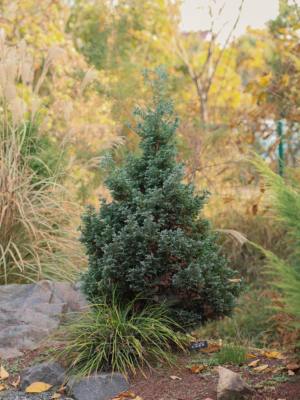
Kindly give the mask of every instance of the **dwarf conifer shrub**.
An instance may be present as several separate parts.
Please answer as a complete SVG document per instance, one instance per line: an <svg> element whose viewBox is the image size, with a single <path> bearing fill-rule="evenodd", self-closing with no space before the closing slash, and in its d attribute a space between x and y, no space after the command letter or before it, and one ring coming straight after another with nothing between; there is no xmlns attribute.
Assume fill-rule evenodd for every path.
<svg viewBox="0 0 300 400"><path fill-rule="evenodd" d="M89 268L83 279L83 289L91 301L97 302L103 292L108 296L116 287L119 298L126 303L142 293L145 302L164 303L169 307L171 317L185 326L199 324L206 320L229 314L234 306L234 300L239 290L239 285L231 280L234 273L228 266L216 243L216 235L211 232L209 222L199 215L207 197L206 193L196 194L192 185L183 182L184 174L183 165L176 161L175 132L179 121L174 117L172 103L168 100L165 92L164 73L158 70L156 79L152 81L153 93L153 100L151 105L145 109L137 108L135 114L138 121L135 130L141 139L140 144L141 154L129 156L123 166L113 168L106 182L112 196L112 202L103 201L99 211L89 207L83 217L81 241L85 244L89 260Z"/></svg>

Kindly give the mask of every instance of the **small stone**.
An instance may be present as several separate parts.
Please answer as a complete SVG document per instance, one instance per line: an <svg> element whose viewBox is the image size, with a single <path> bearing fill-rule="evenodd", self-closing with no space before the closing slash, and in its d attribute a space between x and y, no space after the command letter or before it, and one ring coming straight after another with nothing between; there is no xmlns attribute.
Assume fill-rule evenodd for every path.
<svg viewBox="0 0 300 400"><path fill-rule="evenodd" d="M223 367L218 368L219 375L219 379L217 389L217 400L246 400L251 399L254 393L252 389L240 376L240 375L228 369Z"/></svg>
<svg viewBox="0 0 300 400"><path fill-rule="evenodd" d="M58 386L62 385L65 379L65 370L61 366L61 365L56 362L44 362L25 369L22 373L20 377L20 388L23 390L31 384L35 382L43 382L49 384L53 386Z"/></svg>
<svg viewBox="0 0 300 400"><path fill-rule="evenodd" d="M121 392L126 391L129 387L128 383L126 379L122 374L116 373L111 374L109 373L103 373L99 374L91 375L90 377L70 379L67 385L67 389L70 396L71 396L76 400L109 400L111 399Z"/></svg>
<svg viewBox="0 0 300 400"><path fill-rule="evenodd" d="M300 364L293 362L291 364L290 362L287 366L287 369L292 371L296 371L300 369Z"/></svg>

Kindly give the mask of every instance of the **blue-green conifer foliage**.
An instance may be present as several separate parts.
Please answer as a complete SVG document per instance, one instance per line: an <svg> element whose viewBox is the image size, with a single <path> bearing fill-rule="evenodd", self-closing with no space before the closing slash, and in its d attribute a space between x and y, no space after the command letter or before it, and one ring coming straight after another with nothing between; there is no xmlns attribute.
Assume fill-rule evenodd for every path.
<svg viewBox="0 0 300 400"><path fill-rule="evenodd" d="M185 328L203 323L206 320L230 314L240 286L232 281L235 273L227 265L227 260L220 254L220 250L216 242L216 235L212 232L208 221L199 215L207 197L207 193L196 194L193 185L184 183L184 166L176 161L176 149L175 136L178 120L174 117L173 106L165 91L165 77L163 71L157 71L157 77L151 83L153 91L153 102L145 109L139 108L134 112L137 119L135 130L140 137L141 154L128 157L123 166L113 168L106 182L112 196L112 202L102 201L99 211L89 206L82 219L81 240L87 248L89 267L83 278L83 290L91 301L95 302L104 294L109 296L116 289L120 300L125 303L138 296L142 296L141 306L148 302L165 303L170 311L170 315Z"/></svg>

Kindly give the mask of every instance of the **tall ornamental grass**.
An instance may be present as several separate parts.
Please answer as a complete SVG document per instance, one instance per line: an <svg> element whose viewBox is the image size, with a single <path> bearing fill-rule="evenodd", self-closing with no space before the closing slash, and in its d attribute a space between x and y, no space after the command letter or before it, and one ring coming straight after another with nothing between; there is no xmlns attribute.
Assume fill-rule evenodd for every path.
<svg viewBox="0 0 300 400"><path fill-rule="evenodd" d="M38 130L37 114L39 107L38 92L51 64L55 58L55 52L50 50L45 60L44 66L38 79L34 78L33 60L22 41L18 46L9 46L0 38L0 196L0 283L21 282L34 281L43 278L73 279L82 260L81 251L77 243L75 231L73 227L77 220L77 214L74 207L67 197L65 191L60 182L58 170L51 170L47 164L47 160L39 159L39 131L33 135L33 127ZM48 172L41 174L41 170Z"/></svg>
<svg viewBox="0 0 300 400"><path fill-rule="evenodd" d="M259 160L255 160L255 165L258 170L265 180L268 196L269 194L269 203L279 224L285 229L287 238L287 244L289 252L289 256L283 259L269 251L264 250L269 267L269 271L272 277L272 284L280 290L285 312L292 317L291 328L300 329L300 184L295 178L285 179L273 172L266 164Z"/></svg>

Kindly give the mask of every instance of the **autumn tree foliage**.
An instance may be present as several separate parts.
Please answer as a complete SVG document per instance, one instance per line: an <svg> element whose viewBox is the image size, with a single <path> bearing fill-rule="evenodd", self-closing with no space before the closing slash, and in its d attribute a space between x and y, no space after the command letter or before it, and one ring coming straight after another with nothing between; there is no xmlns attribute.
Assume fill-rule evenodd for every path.
<svg viewBox="0 0 300 400"><path fill-rule="evenodd" d="M109 203L103 201L99 211L89 207L83 218L81 241L85 244L89 260L89 267L83 279L84 290L90 300L94 302L104 294L110 296L116 289L122 302L129 302L138 295L144 298L145 303L151 302L166 303L173 318L185 326L192 325L230 313L239 290L239 286L233 278L234 272L229 268L216 243L216 235L211 231L209 222L200 216L200 212L207 198L206 193L196 194L192 185L183 183L184 173L183 165L176 161L175 133L178 123L173 114L172 104L166 97L164 86L164 71L158 70L156 79L152 81L153 89L153 100L151 105L145 109L138 108L134 113L138 119L136 130L141 139L140 144L141 156L130 156L122 167L113 169L106 183L111 192L113 200Z"/></svg>

